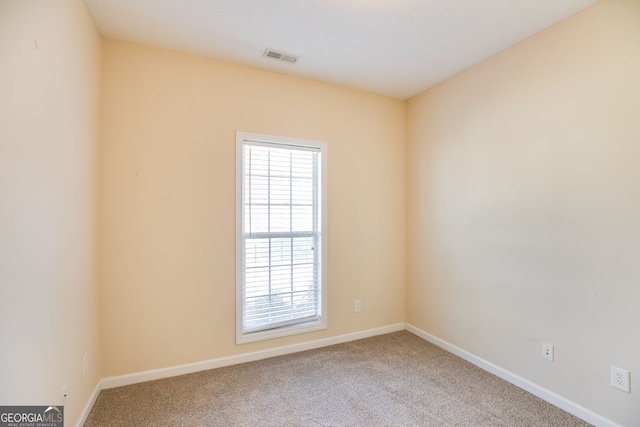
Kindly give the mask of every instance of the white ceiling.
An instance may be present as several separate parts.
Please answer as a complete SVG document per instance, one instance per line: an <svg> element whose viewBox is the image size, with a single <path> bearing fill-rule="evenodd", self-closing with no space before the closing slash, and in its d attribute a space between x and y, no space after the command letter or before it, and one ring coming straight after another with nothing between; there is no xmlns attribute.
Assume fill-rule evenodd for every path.
<svg viewBox="0 0 640 427"><path fill-rule="evenodd" d="M598 0L85 0L101 33L107 37L215 58L259 68L305 77L402 99L406 99L595 3ZM266 47L301 56L295 65L262 57Z"/></svg>

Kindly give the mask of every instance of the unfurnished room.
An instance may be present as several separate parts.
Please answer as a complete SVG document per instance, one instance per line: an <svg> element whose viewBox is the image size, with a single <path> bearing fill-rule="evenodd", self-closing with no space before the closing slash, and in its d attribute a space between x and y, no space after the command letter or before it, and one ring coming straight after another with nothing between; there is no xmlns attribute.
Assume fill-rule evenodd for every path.
<svg viewBox="0 0 640 427"><path fill-rule="evenodd" d="M40 422L52 426L565 426L640 427L640 397L636 384L640 363L640 0L0 0L0 427Z"/></svg>

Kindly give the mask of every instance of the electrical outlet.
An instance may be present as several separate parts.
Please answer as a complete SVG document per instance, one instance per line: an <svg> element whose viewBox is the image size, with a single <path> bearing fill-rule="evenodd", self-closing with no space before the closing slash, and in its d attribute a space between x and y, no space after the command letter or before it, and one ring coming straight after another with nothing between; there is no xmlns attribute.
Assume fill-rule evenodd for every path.
<svg viewBox="0 0 640 427"><path fill-rule="evenodd" d="M630 372L626 370L612 366L611 367L611 386L630 394Z"/></svg>
<svg viewBox="0 0 640 427"><path fill-rule="evenodd" d="M554 360L554 346L551 344L547 343L543 343L542 346L542 357L547 360L552 361Z"/></svg>
<svg viewBox="0 0 640 427"><path fill-rule="evenodd" d="M83 376L86 376L87 372L88 364L88 353L86 353L83 355L82 362L82 368Z"/></svg>
<svg viewBox="0 0 640 427"><path fill-rule="evenodd" d="M354 303L354 312L360 312L362 308L361 305L361 300L355 300Z"/></svg>

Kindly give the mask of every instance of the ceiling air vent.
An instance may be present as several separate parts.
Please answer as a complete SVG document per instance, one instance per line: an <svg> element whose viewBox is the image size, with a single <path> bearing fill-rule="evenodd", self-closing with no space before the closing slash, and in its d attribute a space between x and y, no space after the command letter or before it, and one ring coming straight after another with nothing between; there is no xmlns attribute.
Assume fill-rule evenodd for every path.
<svg viewBox="0 0 640 427"><path fill-rule="evenodd" d="M276 60L293 64L297 63L299 56L268 48L264 52L262 56L267 58L271 58Z"/></svg>

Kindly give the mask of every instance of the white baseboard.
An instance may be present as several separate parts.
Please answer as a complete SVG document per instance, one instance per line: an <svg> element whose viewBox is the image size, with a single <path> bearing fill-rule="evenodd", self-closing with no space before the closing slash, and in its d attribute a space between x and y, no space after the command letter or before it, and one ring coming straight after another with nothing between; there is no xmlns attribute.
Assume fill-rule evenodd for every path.
<svg viewBox="0 0 640 427"><path fill-rule="evenodd" d="M324 347L398 331L405 329L433 344L479 367L556 406L597 427L623 427L618 424L588 409L526 379L510 372L426 332L410 324L399 323L382 327L296 344L193 363L124 375L105 378L97 385L90 400L87 404L77 425L79 427L84 424L101 390L186 374L288 354Z"/></svg>
<svg viewBox="0 0 640 427"><path fill-rule="evenodd" d="M101 381L98 382L91 395L89 400L85 406L77 423L75 427L82 427L86 421L93 407L102 388L101 385Z"/></svg>
<svg viewBox="0 0 640 427"><path fill-rule="evenodd" d="M272 357L314 349L384 334L404 330L405 324L399 323L382 327L307 342L258 351L193 363L123 375L105 378L101 382L102 389L106 389L160 379L232 365L254 361Z"/></svg>
<svg viewBox="0 0 640 427"><path fill-rule="evenodd" d="M473 364L478 367L499 377L569 413L597 427L623 427L618 424L580 405L561 396L526 379L508 371L428 333L406 322L405 329L431 343Z"/></svg>

